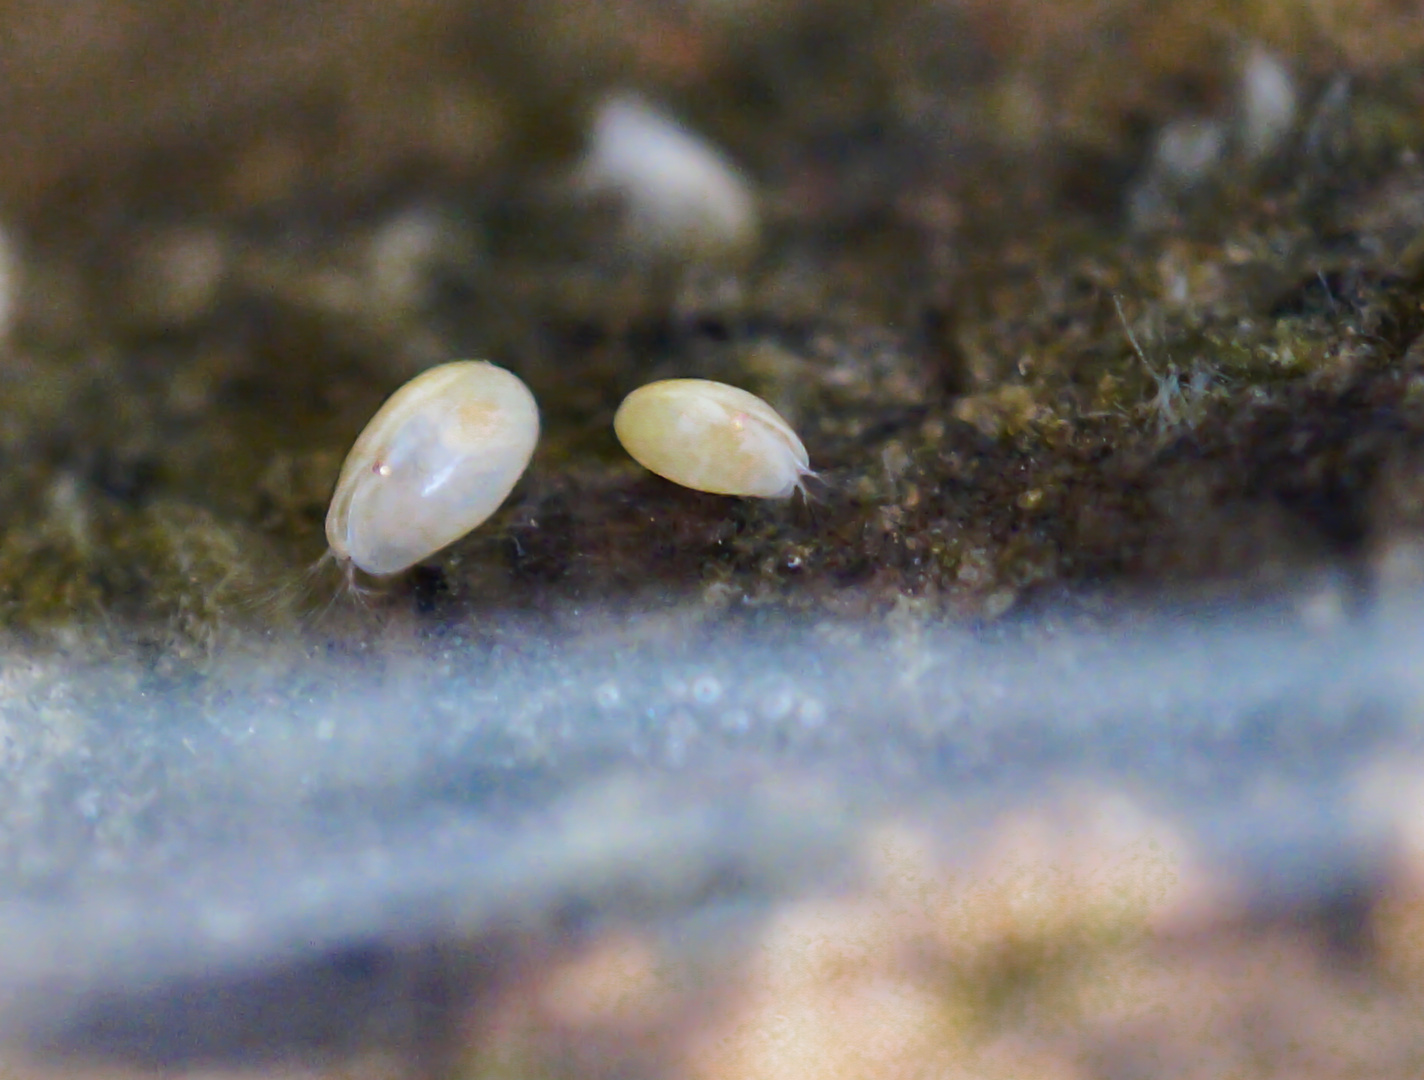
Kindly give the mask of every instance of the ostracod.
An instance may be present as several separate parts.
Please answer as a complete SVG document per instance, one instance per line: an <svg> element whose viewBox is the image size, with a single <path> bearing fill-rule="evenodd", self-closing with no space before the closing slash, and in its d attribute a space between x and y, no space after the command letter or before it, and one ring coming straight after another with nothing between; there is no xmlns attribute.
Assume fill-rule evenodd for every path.
<svg viewBox="0 0 1424 1080"><path fill-rule="evenodd" d="M760 397L724 383L698 379L672 379L647 384L628 395L614 417L615 432L628 453L648 470L683 486L711 493L766 498L788 498L801 486L803 478L811 474L807 452L791 426Z"/></svg>
<svg viewBox="0 0 1424 1080"><path fill-rule="evenodd" d="M372 575L392 575L448 546L485 521L502 504L527 467L540 434L537 405L527 386L511 372L484 361L457 361L429 369L402 386L379 409L353 445L340 472L326 520L326 534L332 554Z"/></svg>

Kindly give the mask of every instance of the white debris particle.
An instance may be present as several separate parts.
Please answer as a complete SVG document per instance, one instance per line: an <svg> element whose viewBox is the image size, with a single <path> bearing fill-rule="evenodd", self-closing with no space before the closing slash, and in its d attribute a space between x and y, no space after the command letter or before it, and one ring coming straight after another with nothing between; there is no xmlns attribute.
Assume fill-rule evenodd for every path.
<svg viewBox="0 0 1424 1080"><path fill-rule="evenodd" d="M1226 133L1221 124L1211 120L1195 119L1180 119L1167 124L1158 134L1152 157L1153 172L1165 182L1174 187L1185 189L1192 187L1208 177L1223 161L1227 144Z"/></svg>
<svg viewBox="0 0 1424 1080"><path fill-rule="evenodd" d="M614 709L620 704L622 696L619 686L614 682L601 683L594 691L594 702L601 710L608 711Z"/></svg>
<svg viewBox="0 0 1424 1080"><path fill-rule="evenodd" d="M427 303L433 274L443 265L469 266L478 260L478 240L463 226L434 210L421 207L401 211L380 225L370 236L366 252L367 272L373 299L384 316L397 318L419 309Z"/></svg>
<svg viewBox="0 0 1424 1080"><path fill-rule="evenodd" d="M764 719L774 722L785 719L792 711L796 703L795 695L790 688L783 687L771 691L762 698L759 704L759 711Z"/></svg>
<svg viewBox="0 0 1424 1080"><path fill-rule="evenodd" d="M1227 127L1219 121L1197 117L1184 117L1165 124L1158 132L1150 153L1144 175L1131 192L1128 202L1129 216L1136 229L1152 229L1171 224L1177 200L1211 178L1225 164L1229 143Z"/></svg>
<svg viewBox="0 0 1424 1080"><path fill-rule="evenodd" d="M1270 156L1279 149L1294 129L1298 112L1298 95L1294 79L1280 59L1265 49L1255 48L1250 51L1243 65L1240 88L1239 113L1237 120L1239 142L1243 153L1251 160L1259 161Z"/></svg>
<svg viewBox="0 0 1424 1080"><path fill-rule="evenodd" d="M627 241L634 250L646 255L693 260L731 256L754 247L758 231L758 213L751 185L739 169L716 148L668 116L633 96L617 95L604 102L595 115L589 149L575 176L578 187L590 194L614 194L622 198Z"/></svg>
<svg viewBox="0 0 1424 1080"><path fill-rule="evenodd" d="M691 697L694 702L702 706L712 705L721 699L723 691L721 683L714 675L704 673L696 677L691 684Z"/></svg>

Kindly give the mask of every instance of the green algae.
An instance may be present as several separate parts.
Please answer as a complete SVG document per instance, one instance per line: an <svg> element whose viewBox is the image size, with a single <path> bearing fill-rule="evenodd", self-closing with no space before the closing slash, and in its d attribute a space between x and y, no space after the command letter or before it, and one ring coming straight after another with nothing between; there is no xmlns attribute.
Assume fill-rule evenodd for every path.
<svg viewBox="0 0 1424 1080"><path fill-rule="evenodd" d="M299 197L260 215L181 210L107 225L102 241L75 243L41 228L47 265L67 267L84 318L66 324L31 319L10 347L33 374L12 379L4 443L15 452L0 550L3 624L19 636L55 633L68 623L144 627L179 658L206 654L264 619L301 622L334 601L348 607L335 574L311 583L324 509L343 452L382 399L410 374L445 358L480 355L515 369L542 404L545 436L533 468L499 515L416 573L383 586L378 607L410 611L433 626L504 610L553 610L590 601L746 608L792 616L889 614L907 601L941 618L993 618L1074 590L1210 584L1307 551L1359 564L1386 509L1368 510L1372 476L1420 431L1418 389L1402 359L1420 331L1420 81L1401 70L1344 78L1308 49L1295 58L1306 104L1294 135L1262 164L1229 155L1202 183L1161 190L1158 217L1134 224L1133 194L1157 182L1132 127L1103 119L1124 108L1101 86L1080 113L1040 129L1032 121L1031 92L1010 58L1002 69L890 66L887 42L902 41L929 15L902 16L892 4L868 23L839 9L775 25L759 48L733 45L693 115L728 136L764 172L767 237L755 261L738 268L644 265L606 243L608 222L559 194L569 140L549 134L532 158L514 153L474 192L417 184L317 211ZM746 386L793 419L818 473L806 505L764 506L684 492L641 472L622 455L609 428L614 408L631 388L658 377L700 375ZM390 216L433 207L439 237L395 297L364 254ZM182 286L132 261L197 228L220 264L211 290L186 294L181 304L134 293ZM1230 114L1228 54L1209 46L1171 62L1198 65L1199 86L1216 86L1191 106ZM525 115L516 142L540 143L542 125L567 125L560 91ZM934 127L928 105L938 100L956 117L952 135ZM836 83L831 67L874 74L865 84ZM1254 558L1229 533L1247 518ZM1163 59L1149 50L1132 60L1148 70ZM1088 130L1095 174L1084 179Z"/></svg>

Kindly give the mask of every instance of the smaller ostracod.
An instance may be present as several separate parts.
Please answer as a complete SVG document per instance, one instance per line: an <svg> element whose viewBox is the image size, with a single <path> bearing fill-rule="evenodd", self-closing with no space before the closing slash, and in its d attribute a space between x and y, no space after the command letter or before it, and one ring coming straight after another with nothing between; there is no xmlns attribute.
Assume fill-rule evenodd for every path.
<svg viewBox="0 0 1424 1080"><path fill-rule="evenodd" d="M457 361L428 369L397 390L374 415L349 452L336 485L326 520L327 540L335 557L375 576L398 573L456 541L489 518L504 501L525 470L539 438L539 418L536 402L526 385L512 373L484 361Z"/></svg>
<svg viewBox="0 0 1424 1080"><path fill-rule="evenodd" d="M777 499L790 497L811 473L807 451L789 424L761 398L730 385L699 379L672 379L647 384L628 395L614 416L615 433L628 453L646 469L685 487L717 494Z"/></svg>

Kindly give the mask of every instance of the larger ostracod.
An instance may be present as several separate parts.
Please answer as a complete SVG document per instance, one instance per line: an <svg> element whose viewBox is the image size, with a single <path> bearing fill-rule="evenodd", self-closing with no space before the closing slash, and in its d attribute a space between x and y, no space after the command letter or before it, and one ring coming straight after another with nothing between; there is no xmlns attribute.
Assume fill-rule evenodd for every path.
<svg viewBox="0 0 1424 1080"><path fill-rule="evenodd" d="M717 494L771 498L789 498L810 472L807 451L789 424L763 400L748 392L726 384L700 379L671 379L648 384L630 393L620 406L614 418L615 433L629 454L647 469L682 486Z"/></svg>
<svg viewBox="0 0 1424 1080"><path fill-rule="evenodd" d="M389 575L405 569L464 536L494 513L525 471L539 437L539 417L534 397L522 381L508 371L483 361L458 361L428 369L395 392L375 414L349 452L338 479L325 525L332 554L372 575Z"/></svg>

